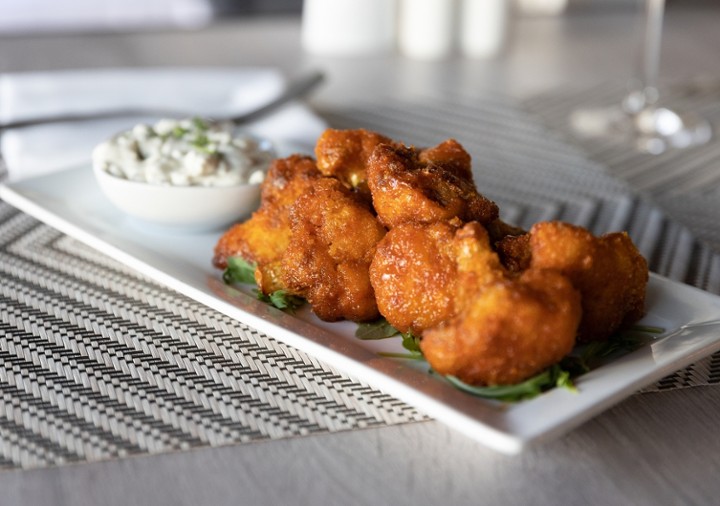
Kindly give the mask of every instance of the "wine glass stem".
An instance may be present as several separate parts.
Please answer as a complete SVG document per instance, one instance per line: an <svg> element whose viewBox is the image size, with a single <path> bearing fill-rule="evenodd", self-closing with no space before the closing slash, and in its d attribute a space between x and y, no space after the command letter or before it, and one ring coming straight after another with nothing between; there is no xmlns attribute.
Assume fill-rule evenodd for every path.
<svg viewBox="0 0 720 506"><path fill-rule="evenodd" d="M664 16L665 0L645 0L645 36L643 54L643 60L642 91L646 104L651 104L656 101L658 97L657 84L660 60L663 18Z"/></svg>

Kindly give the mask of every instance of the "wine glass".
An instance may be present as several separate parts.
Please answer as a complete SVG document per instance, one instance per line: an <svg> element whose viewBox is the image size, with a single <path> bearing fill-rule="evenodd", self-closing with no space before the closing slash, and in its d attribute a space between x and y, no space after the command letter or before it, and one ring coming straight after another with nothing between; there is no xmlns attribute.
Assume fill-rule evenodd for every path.
<svg viewBox="0 0 720 506"><path fill-rule="evenodd" d="M573 112L570 117L570 125L575 132L584 137L602 137L633 144L636 149L653 154L659 154L672 149L681 149L706 143L712 138L712 131L709 123L698 115L691 112L675 110L661 103L657 85L665 4L665 0L645 0L645 25L642 58L641 83L618 104L609 107L590 109L580 109Z"/></svg>

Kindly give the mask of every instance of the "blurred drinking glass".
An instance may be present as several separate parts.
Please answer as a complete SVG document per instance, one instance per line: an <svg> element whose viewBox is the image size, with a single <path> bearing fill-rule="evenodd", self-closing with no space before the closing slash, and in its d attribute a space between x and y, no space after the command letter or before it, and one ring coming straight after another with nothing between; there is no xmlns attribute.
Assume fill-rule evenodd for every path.
<svg viewBox="0 0 720 506"><path fill-rule="evenodd" d="M692 112L675 110L661 103L657 85L659 67L665 0L645 0L645 28L640 86L626 96L621 103L606 108L580 109L573 112L570 118L571 128L577 133L585 137L602 137L632 143L636 149L653 154L658 154L674 149L681 149L706 143L712 138L712 131L708 122Z"/></svg>

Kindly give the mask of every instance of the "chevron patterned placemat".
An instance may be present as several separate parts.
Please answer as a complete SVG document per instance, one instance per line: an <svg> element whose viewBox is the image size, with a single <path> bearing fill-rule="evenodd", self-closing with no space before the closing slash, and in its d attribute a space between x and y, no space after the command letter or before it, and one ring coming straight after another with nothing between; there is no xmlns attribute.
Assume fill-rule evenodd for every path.
<svg viewBox="0 0 720 506"><path fill-rule="evenodd" d="M0 468L29 468L298 436L421 420L425 417L408 406L297 351L147 279L136 272L0 202ZM320 111L334 128L371 128L410 143L430 145L452 136L459 139L474 156L480 190L499 202L505 219L526 227L538 220L561 219L587 226L597 233L627 228L657 273L720 293L720 257L683 226L640 197L575 146L554 135L521 106L500 96L477 98L445 96L399 102L392 99L353 103L346 108ZM653 390L717 383L720 357L711 357L649 388Z"/></svg>
<svg viewBox="0 0 720 506"><path fill-rule="evenodd" d="M714 251L720 251L720 226L717 217L720 211L720 82L712 80L678 84L663 88L660 93L661 103L678 111L696 113L710 122L714 130L714 138L710 143L685 150L670 150L658 155L651 155L633 149L630 144L610 138L585 138L574 133L570 127L569 119L572 112L579 109L607 107L620 102L627 91L625 86L617 83L605 83L589 89L566 89L531 97L524 104L538 119L565 142L576 145L590 159L595 161L610 175L625 182L636 191L650 198L671 217L688 227L697 237L713 247Z"/></svg>
<svg viewBox="0 0 720 506"><path fill-rule="evenodd" d="M140 276L136 272L0 202L0 466L25 468L160 452L347 430L423 419L414 409L242 324Z"/></svg>

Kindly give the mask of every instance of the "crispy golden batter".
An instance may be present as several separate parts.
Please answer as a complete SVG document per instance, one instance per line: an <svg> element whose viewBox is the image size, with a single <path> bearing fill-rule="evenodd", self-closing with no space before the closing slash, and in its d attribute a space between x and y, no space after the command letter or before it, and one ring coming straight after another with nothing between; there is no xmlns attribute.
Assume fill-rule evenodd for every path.
<svg viewBox="0 0 720 506"><path fill-rule="evenodd" d="M454 305L457 275L456 259L452 242L459 223L440 222L427 225L408 223L393 228L378 245L370 269L370 276L380 312L392 326L402 332L411 332L419 337L425 329L436 325L454 315Z"/></svg>
<svg viewBox="0 0 720 506"><path fill-rule="evenodd" d="M458 273L458 286L457 299L466 302L473 298L483 286L504 279L507 275L507 271L502 265L497 254L491 247L489 234L486 228L475 222L471 222L464 225L456 234L453 245L455 250Z"/></svg>
<svg viewBox="0 0 720 506"><path fill-rule="evenodd" d="M531 259L530 238L529 234L516 235L518 236L508 235L497 242L495 246L502 263L511 273L519 273L529 268Z"/></svg>
<svg viewBox="0 0 720 506"><path fill-rule="evenodd" d="M351 188L366 188L366 172L368 160L377 145L382 144L396 144L393 140L380 134L363 129L345 130L326 129L319 138L315 147L315 152L318 168L323 175L335 177Z"/></svg>
<svg viewBox="0 0 720 506"><path fill-rule="evenodd" d="M643 316L648 271L647 262L638 251L626 233L612 233L597 238L584 228L560 222L542 222L532 227L530 232L531 268L554 269L565 275L582 294L583 317L579 330L579 339L585 341L606 339L624 325L634 322Z"/></svg>
<svg viewBox="0 0 720 506"><path fill-rule="evenodd" d="M493 202L478 193L472 181L456 175L453 171L441 165L421 161L418 151L411 148L380 144L374 150L369 160L367 172L368 183L372 196L373 204L381 222L389 228L405 223L432 223L457 217L464 221L477 221L483 224L487 224L498 218L498 208Z"/></svg>
<svg viewBox="0 0 720 506"><path fill-rule="evenodd" d="M490 247L487 232L479 223L472 222L463 226L459 219L455 218L449 222L440 222L429 224L406 223L391 229L378 246L370 268L370 276L380 311L392 326L402 332L410 332L419 337L424 331L452 318L461 307L464 301L476 296L478 287L504 277L504 271L496 255Z"/></svg>
<svg viewBox="0 0 720 506"><path fill-rule="evenodd" d="M372 321L382 314L396 329L421 336L420 347L434 370L472 384L491 385L518 383L556 363L571 351L576 341L606 339L621 327L642 317L648 276L647 264L626 234L616 233L596 238L585 229L558 222L538 223L528 232L501 221L497 205L480 194L474 186L470 155L453 138L425 150L407 146L374 132L360 130L327 130L316 143L317 165L312 158L298 155L274 162L263 185L260 207L249 220L228 230L217 243L213 263L223 269L229 257L238 255L258 265L254 277L264 294L283 289L307 299L316 315L323 320Z"/></svg>
<svg viewBox="0 0 720 506"><path fill-rule="evenodd" d="M378 246L370 271L381 313L396 329L422 336L420 347L433 369L442 374L451 374L471 384L506 384L522 380L557 362L572 349L581 312L579 294L565 277L556 272L537 270L526 271L518 278L510 278L490 244L488 232L478 222L463 225L456 219L453 223L441 222L428 225L404 224L390 230Z"/></svg>
<svg viewBox="0 0 720 506"><path fill-rule="evenodd" d="M444 141L436 146L420 150L419 155L419 161L424 164L432 164L440 166L448 170L457 176L467 180L473 182L472 168L471 163L471 157L459 142L453 139L449 139Z"/></svg>
<svg viewBox="0 0 720 506"><path fill-rule="evenodd" d="M282 288L277 277L278 266L273 264L279 260L289 243L291 235L289 209L298 197L307 191L321 175L318 171L312 158L298 155L294 155L287 158L274 161L262 185L260 207L249 220L235 225L222 235L215 247L213 265L223 270L227 265L227 259L236 255L257 264L256 279L262 291L268 293Z"/></svg>
<svg viewBox="0 0 720 506"><path fill-rule="evenodd" d="M326 321L345 319L356 321L375 320L379 315L368 272L377 244L385 234L385 230L365 203L356 193L352 192L336 179L324 178L315 182L310 192L302 196L291 209L292 228L293 232L290 242L282 258L282 282L293 292L307 299L317 316Z"/></svg>
<svg viewBox="0 0 720 506"><path fill-rule="evenodd" d="M486 226L490 239L491 243L495 245L500 241L506 238L520 236L525 234L528 232L521 228L505 222L501 219L496 219Z"/></svg>
<svg viewBox="0 0 720 506"><path fill-rule="evenodd" d="M420 343L421 350L433 369L440 374L454 376L469 384L480 385L505 385L520 382L540 372L559 361L571 351L575 343L575 335L581 312L579 295L567 278L554 271L531 269L516 277L485 284L454 319L426 331Z"/></svg>

